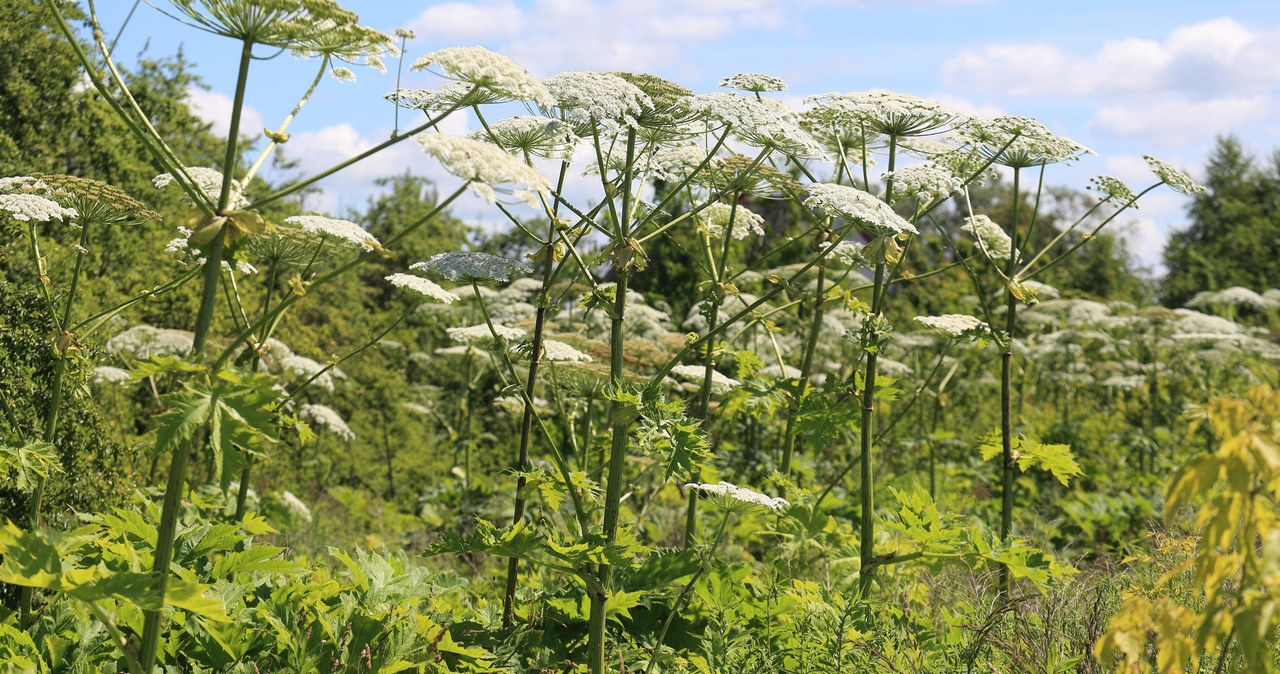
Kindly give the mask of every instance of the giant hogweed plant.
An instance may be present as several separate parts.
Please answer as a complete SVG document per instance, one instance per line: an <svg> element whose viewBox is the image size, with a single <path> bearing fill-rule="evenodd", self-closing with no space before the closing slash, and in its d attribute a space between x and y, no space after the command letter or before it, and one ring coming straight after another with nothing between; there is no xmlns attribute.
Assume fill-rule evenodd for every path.
<svg viewBox="0 0 1280 674"><path fill-rule="evenodd" d="M877 558L872 455L878 354L891 333L884 307L921 218L1016 147L1025 129L1005 129L1002 136L965 138L933 155L942 168L897 168L906 141L974 123L968 117L917 98L881 93L822 96L803 127L779 104L759 95L777 86L754 75L729 82L746 93L691 94L677 85L644 75L568 72L537 81L505 57L479 47L441 49L417 60L453 80L436 91L397 90L389 98L428 113L428 121L348 160L258 198L243 191L270 151L288 140L287 129L328 72L343 80L352 74L341 62L380 66L393 38L360 26L355 15L323 0L260 3L173 0L175 18L238 43L239 64L225 156L220 168L187 167L151 126L116 69L90 3L96 54L85 53L55 2L48 6L100 92L164 171L156 185L176 185L190 200L183 242L197 264L148 296L193 281L201 288L190 351L184 358L156 357L136 368L133 377L171 376L178 384L156 429L156 451L171 455L155 530L133 530L152 554L104 559L39 527L39 486L56 467L47 448L58 438L54 403L41 430L7 453L34 492L30 530L6 529L4 581L76 598L107 628L129 670L146 672L177 651L178 627L161 654L165 604L195 612L209 631L240 604L210 597L207 585L172 578L172 571L200 561L174 558L190 457L203 455L224 492L238 475L235 515L249 534L263 531L245 505L254 457L268 455L286 427L306 433L288 404L343 359L316 366L299 386L280 392L272 375L258 373L259 363L290 310L326 283L380 255L394 254L395 247L469 189L492 203L538 242L532 261L542 268L533 337L522 349L529 361L522 380L508 349L511 333L490 318L477 284L531 271L525 264L474 252L450 253L414 268L473 286L506 380L523 404L519 439L514 441L515 502L509 527L479 521L471 537L444 537L434 552L481 552L508 557L502 621L515 624L519 559L576 579L588 600L586 666L604 672L608 616L622 614L649 588L622 588L614 569L634 567L653 552L622 519L629 456L638 451L658 457L664 482L689 480L692 491L727 491L698 480L710 458L706 428L716 376L716 338L817 268L813 323L802 359L801 382L808 380L825 294L826 258L856 233L869 239L862 252L875 273L857 342L864 369L839 394L858 401L860 445L859 589L869 594L876 567L921 558L1010 560L1018 557L979 541L970 553L957 552L958 540L938 533L953 527L921 493L903 493L899 529L921 549ZM554 349L543 333L554 283L564 273L590 287L582 307L608 316L607 441L600 473L570 463L535 403L540 364ZM259 209L411 136L465 183L427 214L380 243L351 222L315 215L270 224ZM624 361L630 279L647 267L646 242L698 222L706 273L705 334L690 335L682 349L650 373L628 372ZM732 238L755 222L740 201L770 168L790 164L810 179L808 186L770 192L803 205L819 245L803 265L744 308L721 320L722 298L735 292L729 260ZM258 158L241 172L240 123L256 49L283 50L319 61L317 74ZM34 177L4 182L3 209L27 224L32 262L43 270L37 224L67 217L90 220L96 204L115 202L125 218L146 219L146 210L105 189ZM60 366L95 329L143 298L134 298L77 324L72 321L76 271L59 309L51 279L40 284L59 331L51 337ZM553 513L570 506L558 525L539 531L525 520L535 427L557 469L538 484ZM563 193L573 145L587 152L601 188L594 206L574 204ZM667 375L691 358L702 376L696 419L663 392ZM422 276L396 273L385 280L408 294L447 303L458 297ZM453 138L433 130L444 117L467 108L484 127L471 138ZM252 263L266 264L267 286L260 308L246 307L239 289ZM889 161L883 198L870 194L868 152L884 144ZM481 106L524 100L541 114L490 121ZM498 194L513 196L546 218L540 233L515 214ZM225 298L234 333L211 335L214 313ZM560 178L554 185L537 171L535 160L560 160ZM686 547L696 542L696 498L687 506ZM649 203L648 183L656 177L671 186ZM588 271L611 266L615 282L607 286ZM785 464L801 424L783 438ZM135 645L120 632L121 620L141 636ZM30 622L33 594L27 589L22 620ZM718 547L727 519L722 520L706 551ZM831 158L830 183L813 178ZM697 577L674 598L673 617ZM594 257L583 241L603 241ZM269 564L242 570L282 572ZM730 147L748 152L735 160Z"/></svg>
<svg viewBox="0 0 1280 674"><path fill-rule="evenodd" d="M1004 288L1003 317L985 299L986 291L975 274L971 274L980 298L984 317L1001 350L1000 389L1000 446L998 471L1001 476L1000 538L1004 539L1012 533L1015 470L1032 462L1050 462L1060 480L1073 473L1074 462L1066 463L1054 458L1061 451L1014 435L1013 386L1013 359L1019 301L1035 301L1033 278L1066 258L1128 209L1135 208L1140 197L1164 184L1187 195L1204 189L1168 164L1147 156L1148 164L1159 180L1137 193L1118 179L1103 175L1090 180L1099 197L1095 204L1038 251L1023 251L1036 226L1046 167L1060 163L1071 163L1092 151L1066 138L1055 135L1034 119L1019 117L1001 117L991 120L969 119L960 128L957 134L985 154L991 163L1013 171L1013 221L1006 230L985 215L974 213L970 205L964 231L971 234ZM1031 212L1025 216L1026 226L1022 227L1022 172L1039 170ZM1095 223L1092 228L1064 251L1058 252L1057 245L1085 223ZM943 227L937 228L953 251L956 247ZM983 458L988 460L996 456L984 450ZM1110 210L1106 217L1090 217ZM1007 586L1008 574L1002 580Z"/></svg>

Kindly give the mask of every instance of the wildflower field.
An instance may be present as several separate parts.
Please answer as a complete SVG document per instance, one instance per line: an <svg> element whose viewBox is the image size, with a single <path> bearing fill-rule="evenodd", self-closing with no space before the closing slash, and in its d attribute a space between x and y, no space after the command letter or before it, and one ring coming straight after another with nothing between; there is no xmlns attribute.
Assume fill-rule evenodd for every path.
<svg viewBox="0 0 1280 674"><path fill-rule="evenodd" d="M91 3L30 0L0 13L47 73L64 73L35 116L60 126L31 132L5 117L0 160L0 672L700 672L1275 672L1280 569L1280 298L1275 239L1251 246L1277 266L1237 285L1225 271L1189 291L1134 274L1112 230L1153 194L1178 195L1204 224L1227 196L1217 177L1200 186L1183 168L1150 156L1144 185L1100 175L1077 188L1058 187L1055 171L1099 158L1031 117L973 115L903 92L804 93L801 108L782 102L785 81L765 74L732 74L709 93L645 73L565 71L541 79L485 46L434 46L405 58L411 32L380 33L329 0L169 0L156 7L225 46L237 84L224 139L191 115L176 92L191 82L182 56L124 68ZM383 142L334 166L294 166L295 180L263 179L315 92L371 68L427 73L437 87L388 91L399 129ZM347 213L315 213L303 206L316 181L403 146L416 148L463 182L444 192L409 174L385 179L386 193ZM241 124L258 59L295 55L297 106L263 130ZM464 195L477 195L505 225L494 233L471 230L449 210ZM479 129L463 137L440 130L450 116L471 116ZM1224 138L1215 160L1224 165L1240 149Z"/></svg>

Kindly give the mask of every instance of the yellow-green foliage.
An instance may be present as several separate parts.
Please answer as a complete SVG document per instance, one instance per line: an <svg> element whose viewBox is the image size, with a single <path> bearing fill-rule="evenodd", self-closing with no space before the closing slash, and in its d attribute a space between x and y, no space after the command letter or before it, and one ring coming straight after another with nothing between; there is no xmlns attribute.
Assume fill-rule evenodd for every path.
<svg viewBox="0 0 1280 674"><path fill-rule="evenodd" d="M1221 663L1236 643L1244 672L1272 672L1280 601L1271 590L1280 582L1280 525L1277 521L1277 505L1280 498L1280 393L1263 384L1241 398L1219 398L1200 409L1192 431L1207 419L1220 442L1216 453L1200 455L1182 466L1165 487L1167 521L1177 519L1186 505L1199 503L1195 524L1200 537L1193 556L1160 578L1155 590L1169 590L1173 577L1192 568L1195 587L1204 601L1193 607L1179 605L1170 595L1151 597L1135 594L1127 597L1121 611L1112 619L1109 630L1096 645L1095 654L1105 664L1115 664L1117 672L1143 672L1153 656L1158 673L1202 670L1202 655Z"/></svg>

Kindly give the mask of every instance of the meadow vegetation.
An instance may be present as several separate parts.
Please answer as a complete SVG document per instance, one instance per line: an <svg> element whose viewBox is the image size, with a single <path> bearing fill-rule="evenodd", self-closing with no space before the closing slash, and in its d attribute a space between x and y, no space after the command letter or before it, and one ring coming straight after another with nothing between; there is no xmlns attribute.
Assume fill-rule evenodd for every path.
<svg viewBox="0 0 1280 674"><path fill-rule="evenodd" d="M485 47L445 47L404 58L412 33L380 34L329 0L169 0L163 10L226 45L238 80L227 139L191 113L184 92L199 83L183 55L118 63L89 3L23 0L0 7L0 110L0 600L0 672L1036 672L1274 672L1278 663L1275 588L1280 581L1280 268L1275 166L1258 167L1234 138L1221 139L1202 185L1156 157L1142 186L1099 175L1083 189L1058 185L1054 170L1094 153L1027 116L977 117L901 92L814 93L798 111L777 100L785 82L764 74L734 74L709 94L645 73L562 72L540 80ZM334 168L289 163L289 126L318 88L399 65L438 74L440 87L387 92L402 131ZM316 181L400 143L418 147L462 183L448 191L409 173L385 177L381 194L341 214L304 210ZM1117 229L1152 190L1186 194L1190 226L1172 237L1161 282L1136 265ZM272 129L241 128L255 58L296 55L298 106ZM474 230L449 214L468 191L511 225L495 234ZM468 114L477 130L463 138L437 131L446 116ZM565 188L586 175L592 196Z"/></svg>

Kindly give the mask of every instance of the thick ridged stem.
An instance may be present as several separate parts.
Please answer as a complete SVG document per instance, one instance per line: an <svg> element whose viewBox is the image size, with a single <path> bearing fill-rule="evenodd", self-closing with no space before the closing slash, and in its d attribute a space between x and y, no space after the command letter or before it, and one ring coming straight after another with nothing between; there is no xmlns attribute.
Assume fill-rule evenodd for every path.
<svg viewBox="0 0 1280 674"><path fill-rule="evenodd" d="M142 640L139 649L139 658L143 671L150 673L155 664L164 612L163 607L169 576L181 494L185 484L188 461L194 446L203 444L203 433L197 433L192 441L179 444L173 451L163 504L152 571L152 588L160 607L145 612ZM207 342L221 277L221 262L229 223L220 229L206 251L201 302L194 329L193 356L198 358ZM246 40L242 42L241 57L223 167L223 179L218 201L218 212L224 212L230 200L239 127L252 52L252 43Z"/></svg>
<svg viewBox="0 0 1280 674"><path fill-rule="evenodd" d="M613 401L610 406L612 433L606 483L604 519L604 534L608 542L615 540L620 511L621 490L628 436L629 425L619 419L619 404ZM598 584L590 590L591 599L589 619L588 652L588 671L592 674L604 674L604 647L605 607L612 581L612 566L600 564L598 574ZM623 384L623 361L624 345L623 324L628 275L623 272L618 275L611 325L610 386L616 388Z"/></svg>
<svg viewBox="0 0 1280 674"><path fill-rule="evenodd" d="M859 573L859 591L862 597L868 597L873 582L872 561L874 554L874 503L872 465L871 457L877 362L877 353L871 352L867 356L861 403L860 454L860 506L861 510L860 533L860 568L867 571ZM882 262L876 265L873 295L873 305L882 291L886 265ZM879 315L874 309L871 319Z"/></svg>
<svg viewBox="0 0 1280 674"><path fill-rule="evenodd" d="M1002 449L1001 474L1002 478L1000 540L1005 541L1011 533L1014 496L1014 464L1012 450L1013 435L1012 420L1012 369L1013 341L1016 322L1017 299L1011 290L1006 287L1006 307L1005 344L1001 354L1001 429ZM1011 280L1016 274L1019 245L1018 227L1020 199L1020 170L1015 167L1013 186L1013 221L1010 228L1011 248L1008 264L1008 275ZM1011 582L1008 567L1001 566L1000 587L1002 591L1007 591Z"/></svg>
<svg viewBox="0 0 1280 674"><path fill-rule="evenodd" d="M533 422L533 402L541 354L544 327L547 310L545 306L539 306L536 314L529 368L525 388L526 397L521 425L521 432L516 467L520 474L518 478L512 521L513 526L521 521L526 505L524 490L527 484L527 478L525 473L528 469L529 451ZM515 612L515 596L518 580L518 557L509 557L504 602L504 627L509 628L514 624Z"/></svg>

